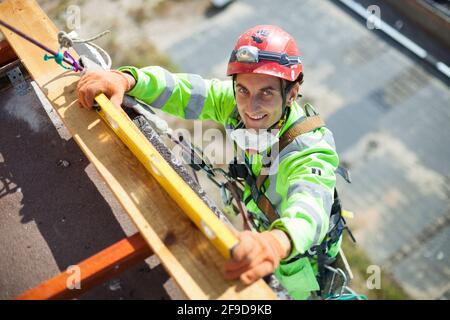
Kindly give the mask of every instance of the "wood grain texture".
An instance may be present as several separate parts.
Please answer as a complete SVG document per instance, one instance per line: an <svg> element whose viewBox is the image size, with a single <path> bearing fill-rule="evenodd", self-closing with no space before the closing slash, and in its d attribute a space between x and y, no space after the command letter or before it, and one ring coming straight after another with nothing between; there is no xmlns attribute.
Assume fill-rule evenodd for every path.
<svg viewBox="0 0 450 320"><path fill-rule="evenodd" d="M54 63L42 61L43 52L7 30L0 28L6 38L29 72L47 97L78 145L97 169L160 261L165 268L186 295L192 299L276 299L275 293L261 280L246 287L237 282L224 280L221 272L224 261L222 257L206 238L193 224L124 145L98 116L96 112L78 108L76 97L76 86L80 75L62 69ZM8 0L0 3L0 18L55 49L58 47L56 36L57 29L34 0Z"/></svg>

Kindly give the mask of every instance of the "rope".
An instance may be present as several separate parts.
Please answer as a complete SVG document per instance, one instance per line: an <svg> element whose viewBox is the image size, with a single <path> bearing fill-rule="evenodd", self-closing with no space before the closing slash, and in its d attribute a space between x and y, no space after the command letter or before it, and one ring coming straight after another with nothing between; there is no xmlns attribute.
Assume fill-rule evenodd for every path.
<svg viewBox="0 0 450 320"><path fill-rule="evenodd" d="M71 38L67 32L63 31L58 31L58 41L60 45L60 49L65 48L69 48L73 47L73 44L78 43L85 43L90 46L96 49L103 58L107 66L107 69L110 69L112 65L112 61L110 56L104 49L92 42L110 33L110 30L106 30L98 34L87 39L75 38Z"/></svg>
<svg viewBox="0 0 450 320"><path fill-rule="evenodd" d="M59 31L58 34L58 39L61 48L72 48L74 43L89 43L98 39L110 33L110 30L106 30L92 37L87 39L75 38L74 39L69 36L67 32L63 31Z"/></svg>

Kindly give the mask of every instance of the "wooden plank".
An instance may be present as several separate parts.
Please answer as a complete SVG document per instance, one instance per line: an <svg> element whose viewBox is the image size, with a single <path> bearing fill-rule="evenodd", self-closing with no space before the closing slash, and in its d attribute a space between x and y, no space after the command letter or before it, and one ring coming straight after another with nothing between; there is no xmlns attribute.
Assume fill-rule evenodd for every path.
<svg viewBox="0 0 450 320"><path fill-rule="evenodd" d="M222 271L224 259L205 237L192 223L166 193L95 112L78 108L76 98L76 85L80 75L62 69L53 63L42 61L43 52L7 30L1 29L9 42L34 79L46 95L77 143L104 179L162 264L189 299L276 299L275 293L261 280L250 286L244 286L236 281L224 281ZM0 18L53 48L57 48L56 28L34 0L8 0L0 3Z"/></svg>
<svg viewBox="0 0 450 320"><path fill-rule="evenodd" d="M92 288L118 275L130 267L142 261L151 255L152 251L143 237L138 232L132 236L121 240L91 257L77 264L79 268L80 282L80 289L69 289L67 283L71 280L72 272L63 272L24 293L17 297L18 300L48 300L73 299L78 297Z"/></svg>
<svg viewBox="0 0 450 320"><path fill-rule="evenodd" d="M130 119L123 110L116 108L104 94L100 94L94 97L100 108L98 112L102 118L116 134L120 139L152 175L177 204L181 207L183 211L198 228L202 231L225 258L230 258L232 249L238 242L237 238L232 232L213 212L205 203L164 159L154 146L150 143L142 133Z"/></svg>

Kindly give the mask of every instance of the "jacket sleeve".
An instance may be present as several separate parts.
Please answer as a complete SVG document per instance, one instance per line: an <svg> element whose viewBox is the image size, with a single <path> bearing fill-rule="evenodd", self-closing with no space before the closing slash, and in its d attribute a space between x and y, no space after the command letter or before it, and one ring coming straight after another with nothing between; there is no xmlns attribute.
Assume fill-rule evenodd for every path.
<svg viewBox="0 0 450 320"><path fill-rule="evenodd" d="M207 80L198 75L194 74L172 73L161 67L157 66L150 66L142 68L138 68L130 66L124 66L117 69L120 71L130 73L136 80L136 85L127 94L165 112L184 119L198 119L203 120L210 119L220 123L225 124L229 116L235 108L235 101L231 81L221 81L217 79Z"/></svg>
<svg viewBox="0 0 450 320"><path fill-rule="evenodd" d="M288 260L299 254L302 254L313 246L321 243L328 231L329 223L329 216L333 200L336 181L335 171L339 164L339 159L335 149L334 141L331 131L324 127L300 136L280 154L280 160L277 177L276 190L281 197L280 218L273 222L269 229L277 228L284 231L290 236L292 247L291 254L283 260Z"/></svg>

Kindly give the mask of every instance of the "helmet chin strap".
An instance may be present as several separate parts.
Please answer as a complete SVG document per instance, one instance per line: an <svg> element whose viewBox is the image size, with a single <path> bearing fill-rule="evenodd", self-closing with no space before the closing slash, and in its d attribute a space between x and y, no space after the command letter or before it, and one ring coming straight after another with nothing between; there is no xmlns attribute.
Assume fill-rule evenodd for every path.
<svg viewBox="0 0 450 320"><path fill-rule="evenodd" d="M281 115L279 120L278 120L272 125L267 130L271 130L276 128L279 129L283 126L290 113L290 108L291 107L286 104L287 100L287 97L290 91L293 86L292 84L287 85L285 80L280 78L281 85L282 105L282 115Z"/></svg>

